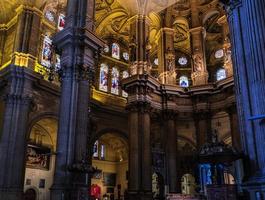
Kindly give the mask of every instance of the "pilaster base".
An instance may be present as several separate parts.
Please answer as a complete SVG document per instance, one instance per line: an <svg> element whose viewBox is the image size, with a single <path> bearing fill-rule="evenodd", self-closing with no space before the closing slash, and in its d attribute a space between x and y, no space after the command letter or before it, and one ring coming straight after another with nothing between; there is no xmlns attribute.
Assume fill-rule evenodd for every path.
<svg viewBox="0 0 265 200"><path fill-rule="evenodd" d="M242 184L242 189L248 193L247 196L250 200L260 200L265 198L265 174L263 173L258 173L252 177L247 181Z"/></svg>
<svg viewBox="0 0 265 200"><path fill-rule="evenodd" d="M19 200L23 199L23 190L14 188L0 188L0 200Z"/></svg>
<svg viewBox="0 0 265 200"><path fill-rule="evenodd" d="M51 194L51 200L58 200L67 199L70 195L71 190L70 189L68 186L62 186L54 185L50 188Z"/></svg>

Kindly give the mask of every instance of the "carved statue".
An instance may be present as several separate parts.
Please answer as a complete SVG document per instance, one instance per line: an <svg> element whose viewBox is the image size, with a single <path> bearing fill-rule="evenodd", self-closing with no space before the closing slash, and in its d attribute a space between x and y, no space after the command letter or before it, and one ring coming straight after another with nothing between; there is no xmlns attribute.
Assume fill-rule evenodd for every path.
<svg viewBox="0 0 265 200"><path fill-rule="evenodd" d="M199 72L203 71L203 62L202 57L198 54L197 54L193 56L194 64L194 70L195 72Z"/></svg>

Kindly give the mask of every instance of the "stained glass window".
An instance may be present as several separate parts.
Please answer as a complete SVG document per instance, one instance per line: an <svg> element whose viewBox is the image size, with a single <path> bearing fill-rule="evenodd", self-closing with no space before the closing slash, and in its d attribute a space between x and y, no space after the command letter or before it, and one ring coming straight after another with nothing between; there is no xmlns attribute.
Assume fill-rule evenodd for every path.
<svg viewBox="0 0 265 200"><path fill-rule="evenodd" d="M52 40L47 36L45 36L43 42L42 52L41 63L42 65L48 68L50 68L51 64L52 54Z"/></svg>
<svg viewBox="0 0 265 200"><path fill-rule="evenodd" d="M97 140L94 144L93 149L93 157L98 158L99 154L98 156L98 146L99 144Z"/></svg>
<svg viewBox="0 0 265 200"><path fill-rule="evenodd" d="M100 155L100 159L104 160L105 158L105 147L102 143L101 148Z"/></svg>
<svg viewBox="0 0 265 200"><path fill-rule="evenodd" d="M120 59L120 48L118 44L117 43L113 43L112 46L112 57L118 59Z"/></svg>
<svg viewBox="0 0 265 200"><path fill-rule="evenodd" d="M123 53L123 57L127 62L129 59L129 54L126 52Z"/></svg>
<svg viewBox="0 0 265 200"><path fill-rule="evenodd" d="M112 73L111 88L111 93L114 94L118 95L119 93L119 84L118 86L119 82L119 72L117 68L113 67L112 69Z"/></svg>
<svg viewBox="0 0 265 200"><path fill-rule="evenodd" d="M104 64L101 64L100 70L99 85L99 89L106 92L108 91L108 67L107 65L103 63Z"/></svg>
<svg viewBox="0 0 265 200"><path fill-rule="evenodd" d="M56 60L55 67L55 71L58 72L61 68L61 62L60 55L56 54Z"/></svg>
<svg viewBox="0 0 265 200"><path fill-rule="evenodd" d="M65 26L65 15L64 14L60 14L58 18L58 30L62 30Z"/></svg>
<svg viewBox="0 0 265 200"><path fill-rule="evenodd" d="M216 80L218 81L222 80L226 78L226 73L225 69L221 68L222 69L218 69L216 73Z"/></svg>
<svg viewBox="0 0 265 200"><path fill-rule="evenodd" d="M123 71L122 74L122 78L124 79L129 77L129 73L127 71ZM127 93L124 91L122 91L122 96L124 97L128 97L128 93Z"/></svg>
<svg viewBox="0 0 265 200"><path fill-rule="evenodd" d="M189 83L188 78L187 76L181 76L179 80L179 85L182 87L189 87Z"/></svg>
<svg viewBox="0 0 265 200"><path fill-rule="evenodd" d="M154 63L157 67L159 63L159 62L158 58L156 58L154 59Z"/></svg>

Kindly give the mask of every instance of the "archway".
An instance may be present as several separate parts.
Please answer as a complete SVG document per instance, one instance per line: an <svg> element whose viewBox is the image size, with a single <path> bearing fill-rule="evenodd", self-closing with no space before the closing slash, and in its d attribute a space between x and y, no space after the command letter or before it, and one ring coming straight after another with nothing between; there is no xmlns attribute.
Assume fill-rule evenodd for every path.
<svg viewBox="0 0 265 200"><path fill-rule="evenodd" d="M31 187L37 188L41 191L38 198L43 199L50 199L50 192L49 190L53 182L54 171L55 167L55 156L57 140L57 131L58 123L56 119L49 117L44 117L34 121L29 132L27 142L27 147L25 169L25 174L24 189L25 193L28 197L33 199L33 190L36 194L36 190Z"/></svg>
<svg viewBox="0 0 265 200"><path fill-rule="evenodd" d="M126 138L121 136L121 134L113 132L107 132L105 133L97 134L99 137L94 141L92 154L92 165L98 169L98 173L94 174L91 180L91 193L92 199L123 199L127 192L128 176L128 142Z"/></svg>

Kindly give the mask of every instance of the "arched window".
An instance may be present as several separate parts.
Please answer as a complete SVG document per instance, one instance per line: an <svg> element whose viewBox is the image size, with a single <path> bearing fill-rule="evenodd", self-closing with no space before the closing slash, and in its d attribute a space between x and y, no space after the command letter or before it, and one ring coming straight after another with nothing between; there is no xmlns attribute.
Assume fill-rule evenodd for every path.
<svg viewBox="0 0 265 200"><path fill-rule="evenodd" d="M60 14L58 18L58 30L60 31L64 29L65 25L65 15L64 14Z"/></svg>
<svg viewBox="0 0 265 200"><path fill-rule="evenodd" d="M99 151L98 147L99 145L98 140L94 143L93 150L93 156L94 158L98 158L99 156Z"/></svg>
<svg viewBox="0 0 265 200"><path fill-rule="evenodd" d="M218 81L222 80L226 78L226 73L225 69L221 68L222 69L218 69L216 73L216 80Z"/></svg>
<svg viewBox="0 0 265 200"><path fill-rule="evenodd" d="M113 67L112 69L112 73L111 88L111 93L114 94L119 95L119 84L118 86L119 82L119 72L117 68Z"/></svg>
<svg viewBox="0 0 265 200"><path fill-rule="evenodd" d="M179 80L179 85L182 87L189 87L189 81L187 76L181 76Z"/></svg>
<svg viewBox="0 0 265 200"><path fill-rule="evenodd" d="M118 44L117 43L113 43L112 46L112 57L118 59L120 59L120 48Z"/></svg>
<svg viewBox="0 0 265 200"><path fill-rule="evenodd" d="M49 68L51 67L52 53L52 40L47 36L45 36L43 41L42 54L41 64L46 67Z"/></svg>
<svg viewBox="0 0 265 200"><path fill-rule="evenodd" d="M123 71L122 74L122 79L128 78L129 77L129 73L127 71ZM122 91L122 96L124 97L128 97L128 93L127 93L124 91Z"/></svg>
<svg viewBox="0 0 265 200"><path fill-rule="evenodd" d="M107 92L108 90L108 67L107 65L103 63L102 65L101 63L100 71L99 86L99 90L101 90Z"/></svg>

